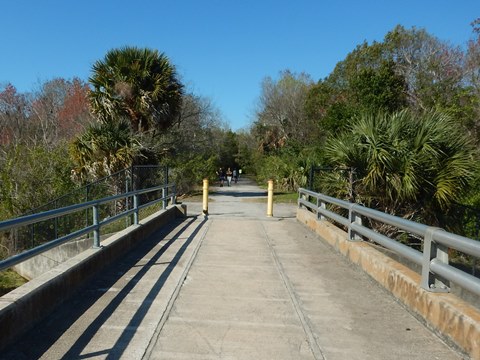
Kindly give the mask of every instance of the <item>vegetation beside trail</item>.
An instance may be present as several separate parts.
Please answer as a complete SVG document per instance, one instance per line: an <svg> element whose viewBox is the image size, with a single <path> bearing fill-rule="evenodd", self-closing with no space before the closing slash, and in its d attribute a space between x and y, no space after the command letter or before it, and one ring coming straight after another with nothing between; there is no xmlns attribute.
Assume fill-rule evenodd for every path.
<svg viewBox="0 0 480 360"><path fill-rule="evenodd" d="M240 169L261 184L274 180L277 201L295 202L298 187L311 186L314 190L371 207L401 217L441 227L474 238L479 236L476 224L480 215L480 92L480 18L472 22L472 35L465 47L457 47L430 34L426 29L395 27L379 42L358 44L324 79L314 79L308 74L282 70L277 77L264 77L250 127L232 132L211 100L190 90L184 85L167 55L155 49L131 47L112 49L94 64L89 79L55 79L44 82L30 92L21 94L11 83L0 87L0 220L17 217L100 178L137 165L162 165L170 167L170 180L176 183L178 194L195 194L205 177L214 183L220 168ZM0 234L0 257L11 256L16 250L11 234Z"/></svg>
<svg viewBox="0 0 480 360"><path fill-rule="evenodd" d="M0 272L0 296L1 296L11 291L27 282L27 280L22 277L12 270L8 270Z"/></svg>

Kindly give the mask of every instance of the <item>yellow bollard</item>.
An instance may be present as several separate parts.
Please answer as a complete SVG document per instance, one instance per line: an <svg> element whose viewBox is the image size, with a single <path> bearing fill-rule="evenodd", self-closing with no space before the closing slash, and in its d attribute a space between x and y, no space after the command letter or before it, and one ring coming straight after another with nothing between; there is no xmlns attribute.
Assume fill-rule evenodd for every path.
<svg viewBox="0 0 480 360"><path fill-rule="evenodd" d="M267 217L272 217L273 215L273 180L269 180L268 183L268 194L267 213Z"/></svg>
<svg viewBox="0 0 480 360"><path fill-rule="evenodd" d="M204 179L203 182L203 213L206 217L208 214L208 195L209 183L208 179Z"/></svg>

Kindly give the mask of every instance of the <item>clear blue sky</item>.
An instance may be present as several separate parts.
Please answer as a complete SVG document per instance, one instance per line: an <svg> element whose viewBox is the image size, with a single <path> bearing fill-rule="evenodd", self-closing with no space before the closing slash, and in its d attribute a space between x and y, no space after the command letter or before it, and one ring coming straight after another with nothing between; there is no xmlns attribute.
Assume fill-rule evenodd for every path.
<svg viewBox="0 0 480 360"><path fill-rule="evenodd" d="M472 35L470 22L480 16L480 0L370 0L202 0L147 0L137 1L115 0L1 0L0 22L4 30L0 50L0 84L11 83L21 92L34 90L39 83L56 77L88 79L92 64L103 57L108 50L127 45L153 48L163 52L170 58L188 89L211 98L233 130L247 126L251 120L253 111L260 92L260 83L265 76L277 77L281 70L289 69L295 72L307 72L315 80L325 77L332 71L336 63L363 41L381 41L386 33L399 24L409 28L413 26L424 28L432 34L455 45L464 45Z"/></svg>

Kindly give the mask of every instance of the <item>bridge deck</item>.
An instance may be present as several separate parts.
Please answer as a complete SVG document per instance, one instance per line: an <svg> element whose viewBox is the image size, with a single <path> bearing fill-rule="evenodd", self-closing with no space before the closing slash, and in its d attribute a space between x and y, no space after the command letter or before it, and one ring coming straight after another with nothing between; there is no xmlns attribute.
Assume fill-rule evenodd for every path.
<svg viewBox="0 0 480 360"><path fill-rule="evenodd" d="M460 355L450 349L396 302L394 298L332 250L315 235L295 220L295 207L290 205L275 205L273 218L267 218L265 201L257 202L257 198L265 198L265 193L243 178L237 185L217 189L217 193L211 195L209 219L201 217L201 203L188 203L189 218L168 229L160 230L133 253L90 283L79 295L60 308L56 313L0 357L7 359L119 359L400 359L461 359Z"/></svg>

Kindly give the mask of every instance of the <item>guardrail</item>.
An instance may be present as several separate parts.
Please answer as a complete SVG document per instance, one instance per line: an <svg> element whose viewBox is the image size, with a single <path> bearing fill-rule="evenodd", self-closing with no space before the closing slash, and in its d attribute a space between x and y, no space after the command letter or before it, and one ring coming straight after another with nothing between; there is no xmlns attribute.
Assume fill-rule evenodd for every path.
<svg viewBox="0 0 480 360"><path fill-rule="evenodd" d="M321 220L328 218L348 228L348 240L353 241L361 241L363 236L406 258L416 264L421 266L421 287L429 291L438 292L448 292L450 281L473 293L480 295L480 279L449 265L448 254L448 247L480 259L480 242L458 235L450 233L440 228L433 227L391 215L359 205L308 190L300 187L298 203L299 207L304 207L317 214L317 218ZM423 239L423 253L362 225L362 217L371 219L389 225L418 236ZM348 218L327 209L326 204L332 204L348 211Z"/></svg>
<svg viewBox="0 0 480 360"><path fill-rule="evenodd" d="M0 222L0 231L7 231L16 228L33 224L88 209L92 209L92 225L83 228L13 256L0 262L0 271L4 270L20 263L28 259L58 246L80 236L93 232L93 248L100 248L100 231L101 227L122 218L133 214L133 224L138 224L139 220L139 210L162 201L162 208L166 209L169 199L173 205L176 201L176 191L174 183L169 185L162 185L111 196L61 208L25 216ZM115 215L102 220L99 219L99 206L105 204L121 199L127 201L132 198L133 200L133 207ZM161 191L161 197L140 205L139 198L141 194Z"/></svg>

